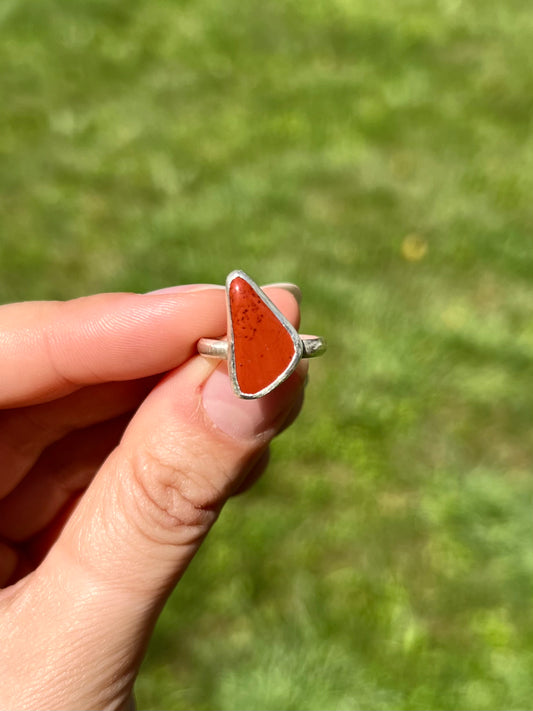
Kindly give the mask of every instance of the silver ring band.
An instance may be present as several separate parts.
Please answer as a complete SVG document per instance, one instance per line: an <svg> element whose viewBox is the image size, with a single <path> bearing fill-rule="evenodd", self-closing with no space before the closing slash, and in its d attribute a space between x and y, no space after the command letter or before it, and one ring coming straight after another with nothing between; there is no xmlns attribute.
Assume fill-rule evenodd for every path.
<svg viewBox="0 0 533 711"><path fill-rule="evenodd" d="M198 353L204 356L218 359L227 360L229 350L227 340L205 338L201 338L197 345ZM303 349L302 354L302 358L313 358L321 355L326 351L327 347L326 341L322 338L313 336L305 336L300 336Z"/></svg>

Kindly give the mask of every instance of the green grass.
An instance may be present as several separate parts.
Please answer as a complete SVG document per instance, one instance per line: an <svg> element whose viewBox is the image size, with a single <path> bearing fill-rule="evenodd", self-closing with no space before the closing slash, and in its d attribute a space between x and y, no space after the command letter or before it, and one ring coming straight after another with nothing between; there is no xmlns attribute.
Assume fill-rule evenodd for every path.
<svg viewBox="0 0 533 711"><path fill-rule="evenodd" d="M325 334L331 346L327 356L313 364L306 408L298 423L278 440L269 474L254 491L230 504L161 617L137 689L139 708L256 710L523 709L533 698L533 476L533 315L533 72L533 11L528 0L492 4L482 0L224 0L68 0L2 0L0 7L0 299L67 298L101 290L147 290L188 281L223 281L230 269L243 268L259 282L293 280L303 287L303 331Z"/></svg>

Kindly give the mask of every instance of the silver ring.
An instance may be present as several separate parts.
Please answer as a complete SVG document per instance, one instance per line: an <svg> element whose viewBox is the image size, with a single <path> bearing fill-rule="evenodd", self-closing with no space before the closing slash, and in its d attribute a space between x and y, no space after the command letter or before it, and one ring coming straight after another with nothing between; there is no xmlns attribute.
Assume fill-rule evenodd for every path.
<svg viewBox="0 0 533 711"><path fill-rule="evenodd" d="M300 335L292 325L254 281L241 270L235 270L228 275L226 282L226 293L228 322L226 339L201 338L197 345L198 352L205 357L228 360L229 374L234 391L240 398L251 399L262 397L274 389L291 375L302 358L312 358L323 354L327 347L325 339L314 336Z"/></svg>
<svg viewBox="0 0 533 711"><path fill-rule="evenodd" d="M205 338L201 338L198 342L197 347L198 353L204 356L224 360L228 358L229 347L227 340ZM323 338L312 336L302 335L300 338L302 342L302 358L313 358L321 355L327 350L327 344Z"/></svg>

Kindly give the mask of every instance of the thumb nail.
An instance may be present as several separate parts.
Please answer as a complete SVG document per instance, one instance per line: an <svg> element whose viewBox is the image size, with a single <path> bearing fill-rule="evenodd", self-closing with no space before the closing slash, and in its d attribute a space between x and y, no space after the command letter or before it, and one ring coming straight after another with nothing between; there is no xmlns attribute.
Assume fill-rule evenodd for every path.
<svg viewBox="0 0 533 711"><path fill-rule="evenodd" d="M263 436L267 438L274 435L276 431L282 424L287 414L297 397L303 384L302 378L298 372L294 373L290 378L265 397L254 400L247 400L237 397L233 391L227 371L227 366L223 364L213 372L204 386L203 393L203 404L204 410L214 425L228 435L236 439L247 439Z"/></svg>

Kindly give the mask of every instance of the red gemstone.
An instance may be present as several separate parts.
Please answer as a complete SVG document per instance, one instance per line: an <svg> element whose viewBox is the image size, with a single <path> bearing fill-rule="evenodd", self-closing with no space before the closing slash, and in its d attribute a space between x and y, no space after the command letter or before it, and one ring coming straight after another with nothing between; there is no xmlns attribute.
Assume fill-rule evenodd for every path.
<svg viewBox="0 0 533 711"><path fill-rule="evenodd" d="M290 333L250 284L243 277L236 276L231 282L229 289L229 305L233 331L235 366L235 374L242 393L255 394L266 388L287 370L294 358L296 350Z"/></svg>

